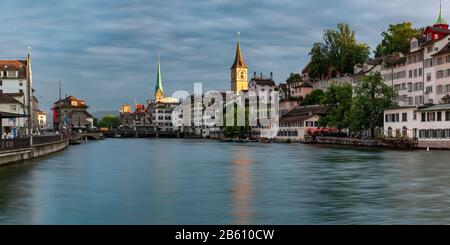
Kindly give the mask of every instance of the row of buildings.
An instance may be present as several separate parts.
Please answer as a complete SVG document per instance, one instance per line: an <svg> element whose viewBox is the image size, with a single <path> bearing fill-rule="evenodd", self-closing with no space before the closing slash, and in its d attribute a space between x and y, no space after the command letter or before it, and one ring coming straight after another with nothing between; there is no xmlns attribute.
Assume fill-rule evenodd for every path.
<svg viewBox="0 0 450 245"><path fill-rule="evenodd" d="M235 58L230 70L231 79L230 86L232 94L236 96L235 100L244 99L247 107L249 103L248 98L253 91L257 96L258 103L264 101L266 105L263 110L258 107L258 116L264 116L275 120L270 125L263 125L259 121L245 133L247 137L256 138L278 138L282 140L301 140L308 128L317 128L319 117L324 111L320 106L306 107L301 107L300 100L313 91L313 86L307 82L299 81L288 84L276 84L271 73L267 76L254 72L253 76L249 79L248 67L244 60L241 50L239 39L237 40ZM135 103L133 108L128 104L121 105L120 114L120 123L122 128L155 130L161 132L180 132L188 136L199 137L221 138L225 136L224 126L210 125L206 122L217 118L207 118L205 111L215 100L203 104L205 94L195 96L191 95L185 98L174 99L169 97L165 97L161 75L160 63L158 60L157 79L154 95L155 100L148 100L146 104ZM226 106L228 92L218 92L218 98ZM274 109L267 105L276 100L270 95L273 93L278 95L275 114ZM174 125L174 116L176 121L185 122L181 125ZM178 114L172 112L180 110Z"/></svg>
<svg viewBox="0 0 450 245"><path fill-rule="evenodd" d="M425 27L421 36L412 38L409 42L410 46L408 51L404 53L397 52L386 56L370 60L365 63L355 67L355 83L360 76L376 72L381 74L385 83L393 88L399 94L395 102L399 104L397 108L386 110L384 121L384 133L385 137L410 138L417 139L420 146L438 148L450 148L450 33L449 26L443 17L441 7L435 25Z"/></svg>
<svg viewBox="0 0 450 245"><path fill-rule="evenodd" d="M33 82L32 75L31 56L29 52L26 59L8 60L0 60L0 127L2 138L12 138L27 135L30 131L34 133L38 133L46 129L46 112L39 110L39 101L35 95L35 91L32 86Z"/></svg>
<svg viewBox="0 0 450 245"><path fill-rule="evenodd" d="M40 109L39 102L35 91L32 86L33 82L31 56L29 52L26 59L8 60L0 60L0 127L2 138L14 138L29 135L30 130L32 134L42 134L49 130L60 131L65 129L80 128L93 128L94 117L86 111L88 107L84 101L76 98L73 96L69 96L54 103L52 120L47 120L47 113Z"/></svg>
<svg viewBox="0 0 450 245"><path fill-rule="evenodd" d="M368 60L363 64L356 64L354 74L341 76L331 69L327 77L320 79L309 78L309 64L301 72L301 79L288 83L275 83L272 72L269 76L254 73L249 79L248 67L244 61L241 50L239 39L237 43L236 54L231 70L231 91L237 94L245 94L249 92L269 92L276 91L279 96L278 112L279 118L274 125L266 126L258 125L250 128L249 133L252 137L260 138L267 137L281 140L300 141L311 132L318 129L318 120L327 112L320 106L302 106L301 101L315 89L326 90L332 83L344 83L356 85L363 76L379 72L385 83L393 88L399 94L395 101L399 107L385 111L385 122L382 131L385 137L410 138L417 139L421 145L435 147L450 147L450 33L449 26L444 20L441 9L435 24L424 28L422 35L411 39L409 51L405 53L395 53L375 59ZM148 101L146 105L136 104L133 112L129 105L124 105L121 110L121 124L125 127L150 127L156 130L171 131L180 131L200 137L224 137L223 127L210 127L203 125L195 120L202 120L207 105L200 103L195 103L196 98L191 96L191 101L183 111L191 110L192 124L179 127L172 125L172 113L183 101L164 97L160 67L158 62L158 77L154 101ZM222 92L222 98L225 102L226 93Z"/></svg>

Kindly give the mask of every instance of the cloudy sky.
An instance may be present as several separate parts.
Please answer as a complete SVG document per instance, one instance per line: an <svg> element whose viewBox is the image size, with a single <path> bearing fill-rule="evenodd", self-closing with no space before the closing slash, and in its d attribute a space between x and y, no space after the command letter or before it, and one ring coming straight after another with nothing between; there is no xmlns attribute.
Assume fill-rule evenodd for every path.
<svg viewBox="0 0 450 245"><path fill-rule="evenodd" d="M50 103L58 98L58 80L63 80L63 93L72 94L86 100L92 111L118 109L121 103L137 100L142 103L148 98L152 98L156 77L157 54L161 53L163 79L167 95L179 89L193 91L193 82L202 82L205 90L229 90L229 69L234 59L236 32L241 32L241 43L245 59L251 73L255 71L267 74L272 71L277 82L283 82L291 72L298 72L307 63L309 50L314 42L321 40L324 29L335 27L340 22L348 23L356 31L358 40L369 44L373 50L380 39L380 34L389 24L410 21L417 27L433 24L438 16L439 0L391 0L387 1L359 0L273 0L269 1L255 0L108 0L3 0L1 6L0 58L24 58L28 46L32 46L34 85L44 110L49 111ZM444 15L450 22L450 1L444 0Z"/></svg>

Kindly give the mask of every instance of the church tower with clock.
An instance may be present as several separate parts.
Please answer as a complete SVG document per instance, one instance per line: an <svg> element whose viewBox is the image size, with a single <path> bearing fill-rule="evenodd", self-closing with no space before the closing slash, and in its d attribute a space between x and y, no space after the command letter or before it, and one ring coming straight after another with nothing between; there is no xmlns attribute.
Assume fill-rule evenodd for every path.
<svg viewBox="0 0 450 245"><path fill-rule="evenodd" d="M236 54L234 62L231 68L231 89L233 92L238 93L243 90L248 90L248 68L244 61L241 53L239 37L240 33L238 33L238 38L237 43Z"/></svg>

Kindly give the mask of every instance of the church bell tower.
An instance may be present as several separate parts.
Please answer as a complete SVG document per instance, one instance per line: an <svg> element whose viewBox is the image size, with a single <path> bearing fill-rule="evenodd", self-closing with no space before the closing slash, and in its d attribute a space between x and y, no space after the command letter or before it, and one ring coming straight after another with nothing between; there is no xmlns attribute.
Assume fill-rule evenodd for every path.
<svg viewBox="0 0 450 245"><path fill-rule="evenodd" d="M235 59L233 64L231 68L231 90L236 93L238 93L243 90L248 90L248 68L244 61L241 53L239 35L240 37L240 33L238 33L236 53Z"/></svg>

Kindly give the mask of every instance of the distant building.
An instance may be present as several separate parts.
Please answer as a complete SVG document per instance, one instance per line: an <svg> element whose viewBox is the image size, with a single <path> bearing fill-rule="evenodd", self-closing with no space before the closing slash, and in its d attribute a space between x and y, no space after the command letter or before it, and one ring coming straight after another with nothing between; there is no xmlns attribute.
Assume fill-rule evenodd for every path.
<svg viewBox="0 0 450 245"><path fill-rule="evenodd" d="M30 98L36 98L33 96L34 92L32 88L33 81L31 63L31 56L28 52L27 58L22 60L0 60L0 93L7 94L9 95L21 103L22 110L24 111L23 114L31 115L31 121L30 126L33 127L33 124L37 122L35 117L37 112L33 109L38 107L38 103L37 99L33 100ZM20 121L21 124L28 121L28 117L14 119L17 121ZM32 103L28 103L31 99ZM28 125L24 125L25 128Z"/></svg>
<svg viewBox="0 0 450 245"><path fill-rule="evenodd" d="M19 101L13 97L7 94L0 92L0 112L22 115L25 114L24 107L23 103ZM21 134L25 134L26 130L26 118L17 117L19 118L7 118L1 119L1 132L10 133L13 129L17 129L16 130L17 135Z"/></svg>
<svg viewBox="0 0 450 245"><path fill-rule="evenodd" d="M231 68L231 91L238 93L241 91L247 91L248 89L248 68L242 56L240 45L239 37L238 33L238 37L236 49L236 54L234 62Z"/></svg>
<svg viewBox="0 0 450 245"><path fill-rule="evenodd" d="M137 129L142 128L166 132L173 132L181 129L173 126L172 119L172 112L176 106L180 104L178 100L170 97L166 97L164 93L160 62L158 59L156 84L154 93L155 101L148 101L146 105L135 103L134 111L131 111L131 106L127 104L122 105L120 112L120 123L122 127Z"/></svg>
<svg viewBox="0 0 450 245"><path fill-rule="evenodd" d="M45 112L38 110L37 113L37 124L39 129L42 130L46 130L47 128L47 117Z"/></svg>
<svg viewBox="0 0 450 245"><path fill-rule="evenodd" d="M56 131L60 129L61 126L64 129L76 129L81 128L88 129L93 127L93 123L94 117L86 110L89 108L86 104L84 100L79 99L73 96L69 96L64 99L56 101L53 106L53 127Z"/></svg>
<svg viewBox="0 0 450 245"><path fill-rule="evenodd" d="M419 147L442 148L450 149L450 95L449 97L449 104L441 104L430 106L414 106L402 107L385 110L384 115L384 135L388 138L401 138L418 139Z"/></svg>
<svg viewBox="0 0 450 245"><path fill-rule="evenodd" d="M319 127L318 123L321 116L325 116L326 112L325 108L322 106L300 106L295 108L286 114L282 115L280 119L278 133L277 131L276 139L279 140L300 141L304 139L308 129L314 129Z"/></svg>
<svg viewBox="0 0 450 245"><path fill-rule="evenodd" d="M397 52L378 58L370 60L363 64L355 66L355 72L354 77L356 82L364 76L364 75L379 71L385 83L393 88L399 94L395 101L400 106L408 107L442 103L444 97L450 94L450 54L450 33L449 26L445 21L443 17L441 8L439 12L437 20L435 24L431 26L427 26L420 37L414 37L409 40L410 47L408 51L404 53Z"/></svg>
<svg viewBox="0 0 450 245"><path fill-rule="evenodd" d="M313 91L313 87L310 83L306 82L304 82L302 83L291 87L291 94L290 92L291 97L302 98L304 98Z"/></svg>

